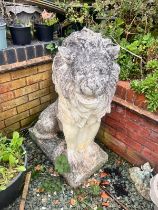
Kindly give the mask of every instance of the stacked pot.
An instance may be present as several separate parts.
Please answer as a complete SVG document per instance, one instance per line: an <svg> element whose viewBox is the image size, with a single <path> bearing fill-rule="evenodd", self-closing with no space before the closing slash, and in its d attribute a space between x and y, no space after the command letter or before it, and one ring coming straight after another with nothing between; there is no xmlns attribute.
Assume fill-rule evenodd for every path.
<svg viewBox="0 0 158 210"><path fill-rule="evenodd" d="M6 32L6 24L1 18L0 20L0 50L3 49L5 49L7 47Z"/></svg>

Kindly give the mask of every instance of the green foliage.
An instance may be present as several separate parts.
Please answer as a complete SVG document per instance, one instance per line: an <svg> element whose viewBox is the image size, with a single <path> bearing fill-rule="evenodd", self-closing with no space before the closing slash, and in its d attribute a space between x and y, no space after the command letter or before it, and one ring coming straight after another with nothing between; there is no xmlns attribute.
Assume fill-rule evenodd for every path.
<svg viewBox="0 0 158 210"><path fill-rule="evenodd" d="M92 22L92 15L91 17L89 7L87 3L83 3L81 7L81 3L78 1L75 2L71 2L70 4L67 4L66 9L66 14L67 20L71 23L80 23L81 25L84 24L87 26Z"/></svg>
<svg viewBox="0 0 158 210"><path fill-rule="evenodd" d="M152 54L151 56L150 50L156 47L157 46L158 48L158 40L157 40L149 33L145 35L140 35L136 37L135 38L131 43L127 41L125 40L127 39L122 39L120 43L121 47L122 47L121 52L118 59L118 63L119 63L121 68L120 79L123 80L139 79L143 76L144 77L149 73L151 73L154 69L149 66L150 63L150 65L154 65L155 63L155 61L151 61L151 64L149 59L156 56L157 52L152 50ZM143 62L141 65L141 61L140 59L141 57ZM140 58L136 57L135 55L139 56ZM147 63L148 63L148 65L143 65ZM142 71L141 73L141 69L142 67ZM143 73L143 75L140 74Z"/></svg>
<svg viewBox="0 0 158 210"><path fill-rule="evenodd" d="M61 154L61 155L56 158L55 163L55 169L58 173L62 174L70 172L70 166L66 155Z"/></svg>
<svg viewBox="0 0 158 210"><path fill-rule="evenodd" d="M146 68L152 70L158 70L158 60L151 60L147 62Z"/></svg>
<svg viewBox="0 0 158 210"><path fill-rule="evenodd" d="M52 53L50 54L55 54L58 50L58 45L55 44L55 43L51 43L47 45L46 48L47 49Z"/></svg>
<svg viewBox="0 0 158 210"><path fill-rule="evenodd" d="M154 73L148 74L148 75L145 79L140 81L136 80L132 81L131 84L132 89L139 93L143 93L147 99L148 103L148 107L147 105L148 110L152 112L157 110L158 108L158 61L151 61L147 63L147 66L151 68L152 67L154 67L155 70ZM155 64L156 66L156 68L155 68ZM156 64L157 63L157 66Z"/></svg>
<svg viewBox="0 0 158 210"><path fill-rule="evenodd" d="M23 138L21 137L20 136L18 132L14 132L11 140L9 140L4 136L1 133L0 136L0 191L5 189L10 182L18 173L26 170L24 166L23 153L21 146L23 142Z"/></svg>
<svg viewBox="0 0 158 210"><path fill-rule="evenodd" d="M95 0L94 7L98 17L104 19L103 23L101 27L105 29L104 33L109 34L119 41L121 37L125 37L127 40L136 35L137 34L141 34L139 33L145 34L149 32L154 29L154 25L157 21L156 19L158 8L157 0L153 0L151 4L149 1L139 0L127 1L129 0L109 0L105 1L99 0ZM118 25L118 21L119 19L119 23Z"/></svg>
<svg viewBox="0 0 158 210"><path fill-rule="evenodd" d="M45 180L43 180L41 185L40 188L44 189L44 191L51 193L55 192L59 192L62 191L62 184L60 178L56 177L50 178L49 177Z"/></svg>
<svg viewBox="0 0 158 210"><path fill-rule="evenodd" d="M56 19L56 14L48 12L45 10L41 13L40 23L45 24L43 25L51 26L55 24L59 21L57 17Z"/></svg>
<svg viewBox="0 0 158 210"><path fill-rule="evenodd" d="M36 179L40 177L40 175L46 171L46 167L44 165L40 165L40 170L37 170L35 165L35 167L33 166L29 168L28 166L28 170L32 171L31 179L32 177L32 179Z"/></svg>
<svg viewBox="0 0 158 210"><path fill-rule="evenodd" d="M91 185L89 191L92 195L97 196L99 195L100 191L100 187L97 185Z"/></svg>
<svg viewBox="0 0 158 210"><path fill-rule="evenodd" d="M52 17L52 18L44 20L43 23L48 26L51 26L55 24L59 21L58 18L54 17Z"/></svg>

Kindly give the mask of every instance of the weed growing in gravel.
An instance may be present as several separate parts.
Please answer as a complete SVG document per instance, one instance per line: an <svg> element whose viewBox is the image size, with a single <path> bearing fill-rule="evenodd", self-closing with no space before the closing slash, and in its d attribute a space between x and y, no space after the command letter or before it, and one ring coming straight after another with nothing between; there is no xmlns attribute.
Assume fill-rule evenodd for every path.
<svg viewBox="0 0 158 210"><path fill-rule="evenodd" d="M55 163L55 170L60 174L62 174L70 172L70 166L66 155L62 154L56 158Z"/></svg>
<svg viewBox="0 0 158 210"><path fill-rule="evenodd" d="M47 179L42 181L40 188L44 190L43 191L51 193L58 192L62 191L62 185L61 181L59 177L55 177L51 178L53 177L48 177Z"/></svg>
<svg viewBox="0 0 158 210"><path fill-rule="evenodd" d="M97 196L99 195L100 191L100 187L97 185L92 185L91 187L90 185L89 191L92 195Z"/></svg>

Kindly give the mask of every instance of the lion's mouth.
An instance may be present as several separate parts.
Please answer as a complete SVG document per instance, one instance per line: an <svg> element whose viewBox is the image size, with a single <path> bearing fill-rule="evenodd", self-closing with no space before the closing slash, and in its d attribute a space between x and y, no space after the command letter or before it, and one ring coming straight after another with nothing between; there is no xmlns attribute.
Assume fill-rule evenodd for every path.
<svg viewBox="0 0 158 210"><path fill-rule="evenodd" d="M97 78L94 80L86 78L86 79L81 81L79 87L80 87L79 90L80 90L79 92L84 95L91 98L91 97L95 97L100 96L105 93L105 88L106 84L105 86L106 82L103 80L99 80L101 79Z"/></svg>

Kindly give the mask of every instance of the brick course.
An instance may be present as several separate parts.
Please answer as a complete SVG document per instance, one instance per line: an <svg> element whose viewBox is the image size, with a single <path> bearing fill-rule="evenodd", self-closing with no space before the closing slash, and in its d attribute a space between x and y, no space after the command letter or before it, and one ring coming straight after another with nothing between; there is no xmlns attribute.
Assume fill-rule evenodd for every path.
<svg viewBox="0 0 158 210"><path fill-rule="evenodd" d="M105 115L102 119L101 127L98 133L98 138L108 147L117 153L130 162L136 165L140 165L148 161L151 163L154 168L158 171L158 113L151 113L146 110L146 105L145 96L136 94L133 90L130 90L129 82L119 82L117 88L115 96L112 105L112 109L110 114Z"/></svg>
<svg viewBox="0 0 158 210"><path fill-rule="evenodd" d="M53 84L51 79L52 69L52 62L50 62L45 64L41 64L23 69L19 69L14 71L1 73L0 76L0 131L5 132L3 133L9 134L15 130L17 130L21 127L25 127L38 117L41 111L47 107L50 103L56 99L56 95Z"/></svg>

